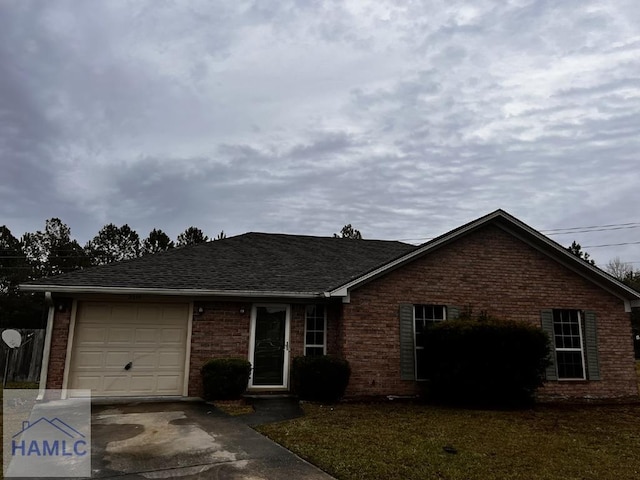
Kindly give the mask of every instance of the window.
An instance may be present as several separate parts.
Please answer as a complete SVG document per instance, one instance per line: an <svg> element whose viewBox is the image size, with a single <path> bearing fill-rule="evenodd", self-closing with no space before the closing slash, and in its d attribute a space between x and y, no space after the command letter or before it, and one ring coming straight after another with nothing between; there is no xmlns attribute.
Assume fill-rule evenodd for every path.
<svg viewBox="0 0 640 480"><path fill-rule="evenodd" d="M576 310L565 310L555 309L553 312L553 331L555 346L557 373L559 379L585 379L583 339L583 332L582 315L580 311Z"/></svg>
<svg viewBox="0 0 640 480"><path fill-rule="evenodd" d="M437 323L446 320L446 307L442 305L414 305L414 330L415 364L416 380L426 380L426 375L424 371L423 354L424 356L424 338L430 328Z"/></svg>
<svg viewBox="0 0 640 480"><path fill-rule="evenodd" d="M324 305L309 305L306 307L305 326L305 356L320 356L326 354L326 310Z"/></svg>

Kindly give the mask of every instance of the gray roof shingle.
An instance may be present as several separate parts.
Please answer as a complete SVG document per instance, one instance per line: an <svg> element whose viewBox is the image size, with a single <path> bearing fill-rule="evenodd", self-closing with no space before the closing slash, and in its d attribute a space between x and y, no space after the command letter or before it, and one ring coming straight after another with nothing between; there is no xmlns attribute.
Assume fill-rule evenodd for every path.
<svg viewBox="0 0 640 480"><path fill-rule="evenodd" d="M29 282L32 290L34 286L113 287L144 289L176 289L230 291L278 292L300 292L318 294L341 285L417 248L412 245L394 241L343 239L339 238L260 233L248 233L198 245L171 250L126 261L91 268Z"/></svg>

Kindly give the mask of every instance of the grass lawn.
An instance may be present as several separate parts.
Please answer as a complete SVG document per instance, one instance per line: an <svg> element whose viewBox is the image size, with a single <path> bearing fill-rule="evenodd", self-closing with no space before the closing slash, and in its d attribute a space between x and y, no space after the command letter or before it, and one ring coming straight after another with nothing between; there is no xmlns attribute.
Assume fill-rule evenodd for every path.
<svg viewBox="0 0 640 480"><path fill-rule="evenodd" d="M616 480L640 478L640 404L600 406L542 405L530 410L510 411L466 410L413 404L388 402L376 404L339 404L331 407L304 403L305 416L295 420L258 427L259 431L341 480L403 479L494 480L500 479L553 480ZM636 367L640 377L640 361Z"/></svg>

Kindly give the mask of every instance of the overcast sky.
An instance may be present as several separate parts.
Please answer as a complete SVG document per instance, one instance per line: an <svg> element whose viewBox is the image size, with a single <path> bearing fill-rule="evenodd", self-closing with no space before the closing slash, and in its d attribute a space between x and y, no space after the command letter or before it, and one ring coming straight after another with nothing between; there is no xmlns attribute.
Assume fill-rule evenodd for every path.
<svg viewBox="0 0 640 480"><path fill-rule="evenodd" d="M229 235L253 231L330 235L351 222L366 238L399 239L419 243L501 207L540 231L575 227L629 224L622 228L550 236L565 246L577 239L583 246L637 242L626 246L586 248L601 266L616 255L640 268L640 14L637 0L373 1L57 1L0 0L0 225L6 224L16 236L44 228L45 219L57 216L71 227L72 234L82 245L107 223L128 224L144 238L152 228L161 228L173 238L192 224L214 237L222 229Z"/></svg>

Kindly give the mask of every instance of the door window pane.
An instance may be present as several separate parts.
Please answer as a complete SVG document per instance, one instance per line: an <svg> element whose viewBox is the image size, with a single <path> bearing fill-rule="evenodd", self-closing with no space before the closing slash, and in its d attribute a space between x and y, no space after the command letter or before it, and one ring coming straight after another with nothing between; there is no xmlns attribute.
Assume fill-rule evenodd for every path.
<svg viewBox="0 0 640 480"><path fill-rule="evenodd" d="M252 381L253 385L282 385L284 380L283 372L285 348L286 307L256 307L255 338Z"/></svg>

